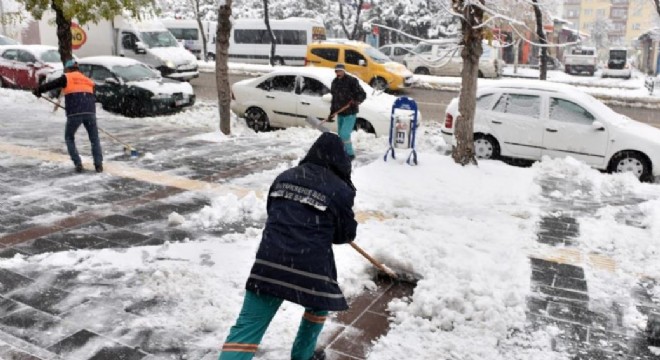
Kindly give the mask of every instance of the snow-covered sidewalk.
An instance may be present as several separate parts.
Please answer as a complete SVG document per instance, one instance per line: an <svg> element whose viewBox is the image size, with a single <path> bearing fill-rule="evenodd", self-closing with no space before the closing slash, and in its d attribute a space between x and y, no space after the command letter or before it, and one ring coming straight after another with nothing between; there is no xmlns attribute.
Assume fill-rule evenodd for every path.
<svg viewBox="0 0 660 360"><path fill-rule="evenodd" d="M423 127L418 138L419 166L410 167L401 160L382 162L387 140L360 133L353 135L359 158L352 177L358 192L354 211L368 215L358 227L357 243L391 268L420 277L412 296L388 304L392 328L374 344L368 358L377 360L424 359L567 359L572 349L556 348L556 339L564 330L555 323L530 325L530 296L534 296L533 268L529 257L555 258L565 249L584 254L574 265L583 267L588 285L588 308L598 313L614 302L621 305L620 329L635 335L644 330L647 316L636 307L638 301L631 293L642 279L660 279L660 185L640 183L630 175L604 175L572 159L545 160L525 169L496 161L481 161L479 166L458 167L449 156L440 155L445 148L438 127ZM266 200L261 196L278 173L297 163L318 135L315 130L298 128L255 134L240 124L233 124L242 133L232 138L181 131L182 142L171 142L166 150L154 148L151 157L128 165L138 168L161 163L164 177L169 164L189 164L192 175L200 175L190 155L204 156L205 171L240 170L243 152L267 159L268 167L221 179L215 184L253 189L247 196L188 190L162 202L187 201L196 197L206 198L207 205L196 211L152 218L146 223L123 223L106 229L81 227L69 231L100 237L129 232L154 237L173 230L187 235L182 239L114 248L62 249L37 255L19 254L0 262L0 347L9 333L55 352L59 348L67 359L88 359L108 343L88 340L77 347L65 348L50 345L72 343L81 329L152 354L148 359L167 358L176 350L192 359L214 359L241 306L244 285L260 239ZM1 186L3 206L28 203L36 188L56 194L60 186L84 179L80 197L115 177L63 175L56 165L0 152L2 176L26 174L45 168L56 168L62 178L31 179L29 186L13 179L10 187ZM256 358L265 360L287 359L303 309L286 303L273 321ZM335 251L341 288L351 299L374 286L374 269L349 246L336 246ZM571 248L537 242L540 219L569 213L582 228ZM16 142L24 135L10 120L23 117L25 122L61 126L61 114L52 115L48 105L35 102L26 118L23 105L0 99L6 117L0 118L0 126L16 132ZM177 124L205 115L203 107L161 120ZM616 272L604 272L586 260L593 253L615 264ZM17 328L17 318L36 311L42 320L31 328ZM113 129L135 132L135 120L113 117ZM57 321L58 326L42 327L46 315L27 306L47 306L49 321ZM37 127L30 137L51 143L38 146L61 144L61 140L41 137ZM587 204L588 212L574 211L573 203ZM647 305L660 302L656 287ZM141 208L117 214L131 219ZM10 274L20 274L10 286L3 282ZM12 132L4 132L2 142L13 142ZM110 211L116 209L100 203L92 206ZM593 325L589 317L584 325L588 334ZM132 189L123 187L108 192L124 193ZM44 298L47 303L34 303L36 295ZM17 308L3 306L8 302L19 304ZM563 321L544 314L551 322ZM562 302L557 297L542 301ZM176 128L166 129L176 137Z"/></svg>

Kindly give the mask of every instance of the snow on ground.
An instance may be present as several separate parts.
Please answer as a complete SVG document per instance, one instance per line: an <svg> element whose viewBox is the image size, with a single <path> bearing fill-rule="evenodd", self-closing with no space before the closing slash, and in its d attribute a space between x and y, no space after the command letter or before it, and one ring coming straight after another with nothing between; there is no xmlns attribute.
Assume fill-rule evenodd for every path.
<svg viewBox="0 0 660 360"><path fill-rule="evenodd" d="M529 168L513 167L497 161L481 161L479 166L458 167L450 157L441 155L444 146L437 128L423 127L419 136L419 166L411 167L402 163L409 151L399 151L399 159L382 162L387 140L362 133L354 134L360 165L354 169L353 181L358 189L355 211L383 213L384 220L370 220L359 226L356 242L391 268L420 277L412 297L393 301L389 306L394 327L376 343L369 359L546 359L563 357L551 349L551 331L535 334L519 332L525 325L526 298L530 288L529 254L545 247L535 242L537 224L544 205L537 179L552 177L565 177L592 185L594 199L616 196L633 196L657 199L643 204L638 215L645 228L627 228L616 221L618 209L603 208L595 219L581 219L581 246L586 251L597 251L615 259L622 272L610 274L590 273L590 288L604 294L627 289L638 274L660 277L657 255L660 250L660 192L657 185L640 184L628 175L604 175L574 160L546 160ZM162 305L149 309L150 313L130 325L138 329L145 326L199 334L198 346L219 347L242 306L243 288L260 239L265 212L265 200L253 194L243 197L210 195L211 205L182 219L174 217L173 223L187 229L207 229L238 222L250 225L244 232L217 237L209 236L187 242L126 249L82 250L0 260L0 267L49 274L65 270L82 271L86 283L107 283L114 273L112 290L96 295L109 303L132 303L156 299ZM292 160L282 160L275 169L245 176L230 183L265 191L278 173L298 162L319 132L302 128L256 134L235 120L236 137L276 138L298 144ZM286 303L274 320L262 344L259 359L287 358L303 309ZM340 283L346 295L352 297L373 286L373 268L349 246L335 247ZM215 131L217 112L202 104L182 113L144 121L165 121L186 126L201 125ZM1 91L0 99L9 94L27 102L30 93ZM0 104L17 114L24 107L1 99ZM629 308L627 322L642 324L641 317ZM216 141L232 141L212 133L198 136ZM95 319L77 319L84 324Z"/></svg>

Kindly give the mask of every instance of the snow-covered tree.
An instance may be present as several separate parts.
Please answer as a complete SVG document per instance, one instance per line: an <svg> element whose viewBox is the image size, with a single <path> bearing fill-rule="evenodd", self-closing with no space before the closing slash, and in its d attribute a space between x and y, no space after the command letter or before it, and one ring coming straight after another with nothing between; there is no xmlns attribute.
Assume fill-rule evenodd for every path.
<svg viewBox="0 0 660 360"><path fill-rule="evenodd" d="M598 16L593 23L588 25L588 29L591 35L587 43L599 49L606 49L609 45L609 32L613 30L614 26L611 20L604 16Z"/></svg>
<svg viewBox="0 0 660 360"><path fill-rule="evenodd" d="M462 165L477 164L474 149L474 118L476 106L476 97L479 59L483 51L482 47L485 0L452 0L452 10L460 16L462 35L460 45L462 47L461 54L463 61L463 67L461 73L461 90L459 94L459 115L455 121L454 132L456 144L452 152L452 156L455 162Z"/></svg>

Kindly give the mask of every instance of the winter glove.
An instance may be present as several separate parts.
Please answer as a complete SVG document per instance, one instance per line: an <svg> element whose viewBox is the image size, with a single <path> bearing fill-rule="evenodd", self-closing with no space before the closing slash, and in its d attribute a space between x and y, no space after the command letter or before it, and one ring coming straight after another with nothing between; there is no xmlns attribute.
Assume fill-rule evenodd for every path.
<svg viewBox="0 0 660 360"><path fill-rule="evenodd" d="M34 89L32 92L35 97L40 98L41 98L41 94L38 89Z"/></svg>

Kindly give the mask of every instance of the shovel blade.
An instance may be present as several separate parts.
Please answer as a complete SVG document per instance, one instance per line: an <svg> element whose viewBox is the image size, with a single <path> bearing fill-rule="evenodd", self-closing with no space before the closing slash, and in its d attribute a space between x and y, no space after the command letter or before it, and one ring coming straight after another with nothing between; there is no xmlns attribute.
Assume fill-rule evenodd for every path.
<svg viewBox="0 0 660 360"><path fill-rule="evenodd" d="M313 117L309 116L306 118L306 122L312 127L322 132L331 132L328 128L324 126L323 121Z"/></svg>

